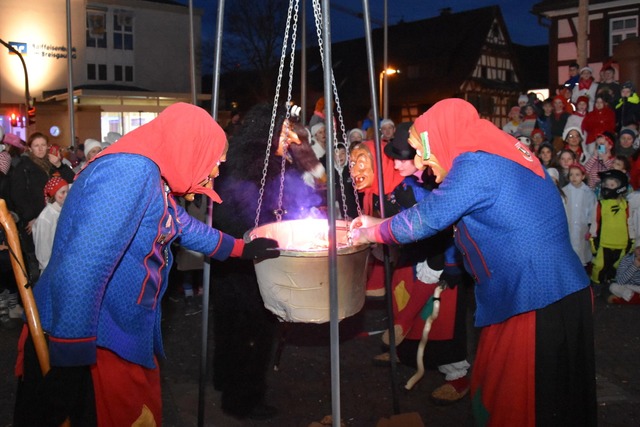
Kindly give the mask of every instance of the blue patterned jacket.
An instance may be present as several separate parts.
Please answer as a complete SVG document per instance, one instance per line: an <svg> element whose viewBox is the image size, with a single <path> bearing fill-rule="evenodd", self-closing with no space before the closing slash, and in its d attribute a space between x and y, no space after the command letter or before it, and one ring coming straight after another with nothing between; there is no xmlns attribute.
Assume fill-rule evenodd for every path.
<svg viewBox="0 0 640 427"><path fill-rule="evenodd" d="M404 211L382 224L378 231L386 243L406 243L425 238L454 223L456 245L462 253L466 269L475 280L477 308L475 326L484 326L501 322L512 316L544 307L588 286L589 280L570 243L566 216L558 190L550 177L542 179L529 170L505 158L482 152L462 154L455 158L451 169L439 187L414 207Z"/></svg>
<svg viewBox="0 0 640 427"><path fill-rule="evenodd" d="M226 259L231 253L235 239L189 216L168 193L157 166L148 158L133 154L111 154L94 160L78 177L72 186L61 212L50 261L33 290L44 329L49 335L50 360L53 366L89 365L95 362L97 346L107 348L126 360L150 368L155 367L154 355L163 356L160 301L167 287L168 273L173 262L169 244L177 239L182 246L220 260Z"/></svg>

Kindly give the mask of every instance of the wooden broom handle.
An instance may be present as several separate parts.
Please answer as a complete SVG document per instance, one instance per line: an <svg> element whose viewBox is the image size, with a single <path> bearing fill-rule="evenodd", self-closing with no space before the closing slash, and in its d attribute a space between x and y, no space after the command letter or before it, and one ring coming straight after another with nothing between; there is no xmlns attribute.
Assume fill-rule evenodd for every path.
<svg viewBox="0 0 640 427"><path fill-rule="evenodd" d="M24 262L16 224L8 210L5 200L0 199L0 223L5 231L7 243L12 253L10 256L12 266L16 282L22 301L28 325L43 376L50 370L48 348L33 295L32 289L28 285L28 278L25 271L26 267Z"/></svg>

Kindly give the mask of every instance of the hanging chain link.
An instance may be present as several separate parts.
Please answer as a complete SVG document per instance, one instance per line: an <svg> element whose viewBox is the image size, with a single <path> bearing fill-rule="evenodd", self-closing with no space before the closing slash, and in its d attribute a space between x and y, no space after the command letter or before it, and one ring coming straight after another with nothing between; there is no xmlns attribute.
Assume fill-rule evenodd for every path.
<svg viewBox="0 0 640 427"><path fill-rule="evenodd" d="M281 221L282 217L287 211L283 207L284 188L285 180L285 174L287 158L287 152L289 145L289 134L291 130L290 120L291 116L291 103L295 57L295 52L297 33L297 28L299 4L299 0L295 0L294 13L293 18L294 18L292 34L289 74L285 120L283 124L285 127L285 138L281 141L283 153L281 164L280 179L280 184L277 209L274 213L278 222Z"/></svg>
<svg viewBox="0 0 640 427"><path fill-rule="evenodd" d="M288 88L287 93L285 124L285 136L282 140L282 148L283 154L281 163L280 182L277 209L273 211L277 221L281 221L282 217L287 212L283 207L284 189L287 158L288 143L287 143L290 130L289 120L291 116L291 104L296 42L299 5L299 0L290 0L287 14L287 18L279 67L268 138L261 180L254 227L258 227L263 202L271 150L283 76L289 42L289 34L291 30L291 47ZM322 16L320 0L313 0L314 17L320 55L323 69L326 69L322 36ZM331 70L331 82L341 134L348 153L350 148L346 132L343 115L334 74ZM344 218L348 218L345 188L342 174L339 174L339 178ZM333 130L333 153L337 154L338 149L337 130L334 125ZM357 192L354 186L354 193L358 214L362 214ZM345 167L349 167L348 159Z"/></svg>
<svg viewBox="0 0 640 427"><path fill-rule="evenodd" d="M299 0L290 0L287 14L287 18L279 67L269 132L262 173L261 184L255 218L254 227L258 226L259 222L265 187L275 123L277 112L281 86L284 67L286 59L287 49L289 38L289 32L291 28L292 11L296 10L293 27L293 34L292 38L294 47L293 51L295 51L295 45L299 5ZM284 170L286 162L286 147L283 147L283 156L278 210L276 214L278 222L282 215L281 203L284 184ZM292 82L294 52L292 52L291 69L289 73L290 78L288 84L287 113L287 118L289 117Z"/></svg>
<svg viewBox="0 0 640 427"><path fill-rule="evenodd" d="M320 0L313 0L313 9L320 56L323 69L325 69L325 63L324 48L322 36L322 16ZM331 79L332 89L336 105L336 109L341 132L344 143L347 149L347 157L350 150L350 144L347 138L346 129L343 118L341 106L334 74L331 69ZM346 194L342 174L339 174L339 178L343 213L343 218L347 219L348 215L347 211ZM358 215L362 215L362 211L359 202L357 190L353 188ZM334 152L337 156L337 130L334 125L333 133L334 147ZM349 167L349 159L345 167Z"/></svg>

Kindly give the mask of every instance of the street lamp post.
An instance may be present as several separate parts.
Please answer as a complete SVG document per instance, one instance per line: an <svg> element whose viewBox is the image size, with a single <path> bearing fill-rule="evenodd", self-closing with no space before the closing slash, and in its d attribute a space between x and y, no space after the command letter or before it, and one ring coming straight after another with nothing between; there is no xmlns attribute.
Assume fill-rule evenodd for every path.
<svg viewBox="0 0 640 427"><path fill-rule="evenodd" d="M388 118L388 85L386 88L387 90L383 92L383 82L386 83L387 76L401 73L400 70L395 69L391 68L386 69L381 71L379 75L379 81L380 103L380 110L383 115L382 118Z"/></svg>

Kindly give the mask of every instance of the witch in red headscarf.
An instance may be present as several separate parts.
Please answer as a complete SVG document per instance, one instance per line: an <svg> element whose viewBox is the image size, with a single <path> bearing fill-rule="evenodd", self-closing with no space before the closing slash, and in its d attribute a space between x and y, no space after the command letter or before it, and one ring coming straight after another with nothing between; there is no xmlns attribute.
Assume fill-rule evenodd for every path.
<svg viewBox="0 0 640 427"><path fill-rule="evenodd" d="M410 131L410 145L416 149L415 166L430 167L441 185L413 207L385 220L362 216L352 222L352 237L356 243L376 242L396 245L422 240L454 224L456 245L463 255L465 268L474 279L476 300L475 326L482 328L471 380L471 393L476 424L484 426L526 425L530 426L565 425L595 426L597 422L592 308L593 304L589 280L579 259L571 247L564 207L554 182L528 148L480 116L471 104L461 99L448 99L439 102L417 119ZM522 218L527 218L527 225L523 227Z"/></svg>
<svg viewBox="0 0 640 427"><path fill-rule="evenodd" d="M212 180L218 175L220 163L226 160L227 143L225 133L206 111L193 105L179 103L167 107L157 118L129 133L91 160L77 177L61 211L50 260L33 291L44 330L47 335L51 369L42 379L26 328L20 340L21 351L17 371L19 383L14 423L18 425L59 425L66 419L78 426L105 425L162 425L162 405L158 359L164 357L161 328L161 299L167 288L169 271L173 261L170 247L173 242L214 259L223 260L233 256L251 259L278 256L277 241L259 238L247 244L191 217L175 200L176 195L192 200L194 194L204 194L218 203L222 200L212 188Z"/></svg>

